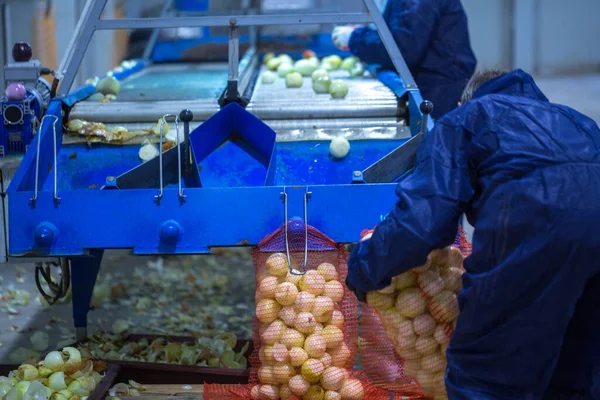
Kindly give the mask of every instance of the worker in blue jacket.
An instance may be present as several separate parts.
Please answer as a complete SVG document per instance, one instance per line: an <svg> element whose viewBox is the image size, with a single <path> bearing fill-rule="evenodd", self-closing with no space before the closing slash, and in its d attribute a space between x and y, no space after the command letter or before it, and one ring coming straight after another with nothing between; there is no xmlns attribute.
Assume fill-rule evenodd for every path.
<svg viewBox="0 0 600 400"><path fill-rule="evenodd" d="M377 226L369 239L360 242L353 250L349 262L348 285L362 300L364 293L389 286L392 277L423 264L432 250L450 245L454 240L459 219L464 213L475 229L472 254L464 262L463 288L458 297L460 314L447 354L446 384L450 400L600 399L600 130L593 120L568 107L551 103L537 86L531 76L520 70L508 73L494 72L477 73L466 87L461 106L441 119L419 145L414 172L397 186L398 201L391 213Z"/></svg>
<svg viewBox="0 0 600 400"><path fill-rule="evenodd" d="M466 15L460 0L389 0L384 7L383 16L424 98L433 102L435 107L432 117L436 120L456 107L464 87L474 72L476 65L476 60L470 44ZM362 27L342 26L334 28L332 38L337 47L343 50L349 50L365 63L378 64L385 69L395 69L376 29L372 27Z"/></svg>

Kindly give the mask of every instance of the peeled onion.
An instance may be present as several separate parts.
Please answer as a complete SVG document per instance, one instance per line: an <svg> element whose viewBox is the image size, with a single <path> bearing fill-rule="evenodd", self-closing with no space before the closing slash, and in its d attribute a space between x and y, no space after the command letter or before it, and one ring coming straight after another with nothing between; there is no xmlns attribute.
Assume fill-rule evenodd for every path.
<svg viewBox="0 0 600 400"><path fill-rule="evenodd" d="M344 328L344 317L342 312L338 310L334 310L330 319L328 322L328 325L332 325L342 329Z"/></svg>
<svg viewBox="0 0 600 400"><path fill-rule="evenodd" d="M378 310L385 310L389 309L394 306L395 300L393 295L382 294L376 291L368 292L366 296L367 304L373 307Z"/></svg>
<svg viewBox="0 0 600 400"><path fill-rule="evenodd" d="M278 380L276 378L273 373L273 367L271 366L264 365L259 368L258 373L258 377L261 383L267 384L274 385L278 384Z"/></svg>
<svg viewBox="0 0 600 400"><path fill-rule="evenodd" d="M299 396L303 396L307 392L310 387L310 383L300 375L297 375L289 379L288 386L291 392L295 395Z"/></svg>
<svg viewBox="0 0 600 400"><path fill-rule="evenodd" d="M317 268L317 272L319 272L327 282L334 280L338 281L339 277L336 267L332 264L327 262L323 263L321 263Z"/></svg>
<svg viewBox="0 0 600 400"><path fill-rule="evenodd" d="M416 286L416 274L412 271L408 271L397 276L393 279L393 283L397 290L401 291L407 288L411 287Z"/></svg>
<svg viewBox="0 0 600 400"><path fill-rule="evenodd" d="M295 321L296 316L296 312L293 306L285 306L279 311L278 316L283 322L289 326L293 326Z"/></svg>
<svg viewBox="0 0 600 400"><path fill-rule="evenodd" d="M288 349L292 349L294 347L303 347L305 338L303 334L292 328L287 328L283 333L280 340L281 344L285 345Z"/></svg>
<svg viewBox="0 0 600 400"><path fill-rule="evenodd" d="M325 76L329 76L327 71L324 69L318 69L314 71L311 76L313 83L318 79L321 77Z"/></svg>
<svg viewBox="0 0 600 400"><path fill-rule="evenodd" d="M441 278L443 279L444 283L444 288L455 293L459 293L462 288L462 271L458 268L454 267L450 267L443 270L441 274Z"/></svg>
<svg viewBox="0 0 600 400"><path fill-rule="evenodd" d="M140 148L140 149L138 153L139 158L143 161L145 162L150 160L154 158L159 155L159 152L157 148L154 144L149 143L144 145Z"/></svg>
<svg viewBox="0 0 600 400"><path fill-rule="evenodd" d="M263 63L266 64L271 60L275 58L275 54L272 52L268 52L270 53L266 53L263 58Z"/></svg>
<svg viewBox="0 0 600 400"><path fill-rule="evenodd" d="M265 344L272 345L279 342L283 334L287 328L284 322L280 320L275 320L265 329L261 336L261 341Z"/></svg>
<svg viewBox="0 0 600 400"><path fill-rule="evenodd" d="M259 389L259 396L260 400L279 400L279 391L277 387L278 386L268 385L261 385Z"/></svg>
<svg viewBox="0 0 600 400"><path fill-rule="evenodd" d="M319 382L321 376L324 371L324 366L319 360L315 359L309 359L302 365L301 370L301 374L304 379L308 382L313 384Z"/></svg>
<svg viewBox="0 0 600 400"><path fill-rule="evenodd" d="M342 400L342 398L340 394L338 392L334 391L326 391L323 400Z"/></svg>
<svg viewBox="0 0 600 400"><path fill-rule="evenodd" d="M422 314L415 318L413 322L413 327L416 334L422 336L429 336L433 335L436 329L436 323L434 319L428 314Z"/></svg>
<svg viewBox="0 0 600 400"><path fill-rule="evenodd" d="M297 314L294 326L298 331L303 333L308 334L313 332L317 323L316 319L311 313L307 312L302 312Z"/></svg>
<svg viewBox="0 0 600 400"><path fill-rule="evenodd" d="M334 366L344 368L346 367L349 361L351 356L351 352L347 345L343 341L342 344L338 347L329 351L329 353L332 357L332 361L331 365Z"/></svg>
<svg viewBox="0 0 600 400"><path fill-rule="evenodd" d="M289 88L298 88L302 87L303 81L302 75L296 72L292 72L287 75L285 79L286 81L286 86Z"/></svg>
<svg viewBox="0 0 600 400"><path fill-rule="evenodd" d="M345 81L341 80L333 80L331 83L330 87L329 92L332 98L337 99L345 98L348 93L349 89L348 85Z"/></svg>
<svg viewBox="0 0 600 400"><path fill-rule="evenodd" d="M342 159L346 157L349 152L350 148L350 144L348 140L344 137L334 137L330 143L329 151L332 156L337 159Z"/></svg>
<svg viewBox="0 0 600 400"><path fill-rule="evenodd" d="M362 400L364 397L364 390L361 382L357 379L349 378L344 381L339 391L340 395L343 400Z"/></svg>
<svg viewBox="0 0 600 400"><path fill-rule="evenodd" d="M426 303L419 289L413 288L409 288L399 293L396 302L396 307L401 314L405 317L410 318L415 318L420 315L424 313L426 309Z"/></svg>
<svg viewBox="0 0 600 400"><path fill-rule="evenodd" d="M264 298L269 298L271 299L275 297L275 292L277 288L278 284L277 277L270 276L261 280L257 290L260 295Z"/></svg>
<svg viewBox="0 0 600 400"><path fill-rule="evenodd" d="M294 69L292 65L287 63L283 63L278 66L277 71L277 75L282 78L284 78L289 74L294 72Z"/></svg>
<svg viewBox="0 0 600 400"><path fill-rule="evenodd" d="M440 345L444 345L449 343L450 342L450 338L446 331L445 327L447 327L444 325L437 325L433 336L434 340L440 344Z"/></svg>
<svg viewBox="0 0 600 400"><path fill-rule="evenodd" d="M345 289L343 285L339 281L333 280L326 283L324 288L323 295L331 299L333 302L338 303L343 299Z"/></svg>
<svg viewBox="0 0 600 400"><path fill-rule="evenodd" d="M277 286L275 293L275 297L278 303L284 306L288 306L294 304L295 301L298 294L298 289L294 284L287 282L283 282Z"/></svg>
<svg viewBox="0 0 600 400"><path fill-rule="evenodd" d="M439 372L444 370L446 366L446 361L444 357L441 352L435 352L430 354L424 355L421 360L421 367L423 371L426 371L431 373L435 372Z"/></svg>
<svg viewBox="0 0 600 400"><path fill-rule="evenodd" d="M295 302L295 307L298 311L305 312L309 312L313 309L315 301L315 295L311 293L307 292L300 292L297 296Z"/></svg>
<svg viewBox="0 0 600 400"><path fill-rule="evenodd" d="M329 349L337 348L343 341L344 337L343 333L341 329L332 325L328 325L330 326L326 326L320 334L323 338L325 340L326 348Z"/></svg>
<svg viewBox="0 0 600 400"><path fill-rule="evenodd" d="M439 344L431 337L419 337L415 344L415 349L421 354L425 355L433 353L439 349Z"/></svg>
<svg viewBox="0 0 600 400"><path fill-rule="evenodd" d="M308 353L302 348L298 347L294 347L289 350L290 365L297 367L300 366L309 359Z"/></svg>
<svg viewBox="0 0 600 400"><path fill-rule="evenodd" d="M257 303L256 308L256 315L259 321L263 323L271 323L276 319L281 307L275 300L271 299L263 299Z"/></svg>
<svg viewBox="0 0 600 400"><path fill-rule="evenodd" d="M335 69L339 69L341 65L342 61L341 57L337 55L332 55L325 58L325 61L332 65L333 68Z"/></svg>
<svg viewBox="0 0 600 400"><path fill-rule="evenodd" d="M351 71L354 67L358 61L358 58L353 56L351 56L344 59L341 64L341 68L347 71Z"/></svg>
<svg viewBox="0 0 600 400"><path fill-rule="evenodd" d="M323 400L324 394L325 394L323 388L320 386L314 385L316 386L311 386L307 392L302 398L302 400Z"/></svg>
<svg viewBox="0 0 600 400"><path fill-rule="evenodd" d="M282 63L284 63L293 64L293 60L289 55L285 54L281 54L278 58L280 59Z"/></svg>
<svg viewBox="0 0 600 400"><path fill-rule="evenodd" d="M120 90L120 84L118 80L113 76L107 76L97 82L96 87L96 91L105 95L110 94L114 95L118 95Z"/></svg>
<svg viewBox="0 0 600 400"><path fill-rule="evenodd" d="M326 344L324 338L318 334L314 334L307 337L304 344L304 348L309 356L309 357L317 359L321 358L325 352L326 348Z"/></svg>
<svg viewBox="0 0 600 400"><path fill-rule="evenodd" d="M311 293L316 296L320 295L323 291L325 286L325 280L321 274L315 270L308 270L305 274L299 284L300 287L303 291Z"/></svg>
<svg viewBox="0 0 600 400"><path fill-rule="evenodd" d="M441 323L450 323L456 320L459 315L458 301L456 295L449 291L445 290L431 299L430 311L435 320Z"/></svg>
<svg viewBox="0 0 600 400"><path fill-rule="evenodd" d="M327 76L323 76L316 79L318 80L313 81L312 87L314 92L318 94L328 94L331 86L331 79Z"/></svg>
<svg viewBox="0 0 600 400"><path fill-rule="evenodd" d="M272 84L276 81L277 77L277 75L271 71L265 71L262 76L261 78L261 82L264 84Z"/></svg>
<svg viewBox="0 0 600 400"><path fill-rule="evenodd" d="M324 296L319 296L315 298L314 308L313 306L312 314L316 317L327 315L327 320L329 319L334 309L334 303L331 298Z"/></svg>
<svg viewBox="0 0 600 400"><path fill-rule="evenodd" d="M294 367L288 364L278 364L273 367L273 375L276 380L281 384L287 384L290 378L296 374L296 371Z"/></svg>
<svg viewBox="0 0 600 400"><path fill-rule="evenodd" d="M332 360L331 355L330 357L329 353L325 352L321 358L319 359L324 366L324 368L327 368L331 366Z"/></svg>
<svg viewBox="0 0 600 400"><path fill-rule="evenodd" d="M272 71L276 71L282 62L280 58L271 58L267 63L267 65L268 69Z"/></svg>
<svg viewBox="0 0 600 400"><path fill-rule="evenodd" d="M343 368L335 367L330 367L325 369L322 375L321 379L321 383L324 389L329 390L339 390L347 376L347 372Z"/></svg>
<svg viewBox="0 0 600 400"><path fill-rule="evenodd" d="M275 276L283 276L287 274L289 270L289 267L286 255L282 253L275 253L270 255L266 262L266 268L270 275Z"/></svg>
<svg viewBox="0 0 600 400"><path fill-rule="evenodd" d="M312 75L312 73L316 70L318 66L315 66L314 63L313 63L306 59L302 59L297 61L294 65L294 70L299 73L304 77L308 77Z"/></svg>
<svg viewBox="0 0 600 400"><path fill-rule="evenodd" d="M444 288L444 282L437 272L432 270L428 270L419 274L417 278L417 282L422 291L429 297L435 296L441 292Z"/></svg>

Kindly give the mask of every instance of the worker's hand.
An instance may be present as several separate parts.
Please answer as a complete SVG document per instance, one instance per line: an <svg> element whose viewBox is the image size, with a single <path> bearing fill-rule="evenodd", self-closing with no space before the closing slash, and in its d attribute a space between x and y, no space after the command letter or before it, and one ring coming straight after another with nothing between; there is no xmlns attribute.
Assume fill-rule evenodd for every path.
<svg viewBox="0 0 600 400"><path fill-rule="evenodd" d="M351 34L357 28L354 26L338 26L333 29L332 34L332 39L334 44L340 49L346 51L350 49L348 47Z"/></svg>
<svg viewBox="0 0 600 400"><path fill-rule="evenodd" d="M356 295L357 299L361 302L366 303L366 293L364 293L353 287L353 285L348 281L350 280L346 279L346 286ZM365 230L361 231L360 235L361 237L360 242L363 242L370 239L371 238L374 231L374 229L370 229L372 230Z"/></svg>

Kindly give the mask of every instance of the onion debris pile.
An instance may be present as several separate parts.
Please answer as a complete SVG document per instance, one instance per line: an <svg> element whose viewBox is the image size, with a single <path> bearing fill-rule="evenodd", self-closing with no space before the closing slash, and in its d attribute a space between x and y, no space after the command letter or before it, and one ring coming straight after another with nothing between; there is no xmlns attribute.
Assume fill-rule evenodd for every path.
<svg viewBox="0 0 600 400"><path fill-rule="evenodd" d="M103 377L101 373L106 367L105 363L92 360L88 358L83 358L79 350L72 347L67 347L59 351L52 351L45 356L44 360L37 362L33 358L20 365L17 370L11 371L7 377L0 377L0 399L7 400L83 400L92 393Z"/></svg>
<svg viewBox="0 0 600 400"><path fill-rule="evenodd" d="M126 329L121 334L100 332L94 334L85 342L79 345L80 352L86 357L107 360L116 360L200 366L220 368L245 369L247 365L247 360L245 356L249 346L249 342L238 352L233 351L239 341L234 333L221 333L211 338L207 337L200 337L194 342L180 342L168 341L163 336L150 342L146 337L139 340L132 340L125 337Z"/></svg>
<svg viewBox="0 0 600 400"><path fill-rule="evenodd" d="M388 338L393 342L396 354L400 357L404 374L417 382L426 396L439 400L447 399L444 377L447 364L446 351L459 314L457 294L462 289L463 256L459 249L454 247L447 247L430 253L424 265L413 269L393 278L390 286L378 291L368 292L366 302L377 311L383 323Z"/></svg>
<svg viewBox="0 0 600 400"><path fill-rule="evenodd" d="M365 397L362 383L348 374L351 352L344 340L344 316L341 310L341 303L345 290L335 266L329 262L321 263L316 270L309 270L303 275L290 274L286 255L274 252L266 260L266 273L259 274L256 296L256 316L259 323L260 346L259 357L261 364L258 370L259 383L251 388L251 397L256 400L301 399L312 400L361 400Z"/></svg>

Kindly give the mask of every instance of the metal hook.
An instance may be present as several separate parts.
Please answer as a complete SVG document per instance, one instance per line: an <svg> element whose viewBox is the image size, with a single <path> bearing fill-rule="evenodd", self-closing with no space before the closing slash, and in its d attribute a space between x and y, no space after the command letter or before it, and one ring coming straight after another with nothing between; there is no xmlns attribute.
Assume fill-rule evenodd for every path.
<svg viewBox="0 0 600 400"><path fill-rule="evenodd" d="M288 203L287 198L286 187L284 187L284 191L281 194L283 198L284 202L284 221L285 241L286 253L290 274L295 275L303 275L306 273L308 261L308 228L307 207L308 199L312 193L307 190L304 195L304 216L305 238L304 263L302 270L298 272L292 266L291 257L289 248L288 229Z"/></svg>
<svg viewBox="0 0 600 400"><path fill-rule="evenodd" d="M187 197L183 194L182 183L181 160L180 140L179 135L179 120L177 115L171 114L165 114L161 119L160 129L159 150L159 177L160 187L159 194L155 196L158 200L162 199L163 193L163 157L162 152L164 132L164 125L167 123L166 120L167 117L173 117L175 122L176 132L177 137L176 141L178 149L178 191L180 199Z"/></svg>
<svg viewBox="0 0 600 400"><path fill-rule="evenodd" d="M53 160L54 160L53 170L54 170L54 200L61 200L57 195L57 164L56 160L57 156L56 143L56 123L59 119L56 115L46 114L41 120L40 124L38 128L37 138L36 159L36 165L34 187L34 196L30 199L34 206L37 199L39 182L39 163L40 153L41 137L43 125L46 118L50 118L54 120L52 126L53 130L54 154Z"/></svg>

